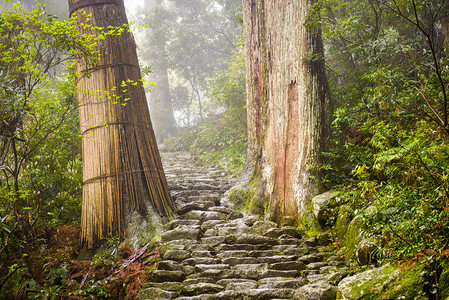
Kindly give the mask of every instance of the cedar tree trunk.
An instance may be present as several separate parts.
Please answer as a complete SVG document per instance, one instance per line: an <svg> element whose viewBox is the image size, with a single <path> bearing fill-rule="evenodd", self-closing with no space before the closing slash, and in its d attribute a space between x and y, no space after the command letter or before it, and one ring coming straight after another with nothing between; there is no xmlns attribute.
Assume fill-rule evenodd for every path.
<svg viewBox="0 0 449 300"><path fill-rule="evenodd" d="M320 191L320 174L319 169L326 132L326 108L329 103L327 82L323 54L323 47L320 28L308 17L317 0L279 0L275 1L253 0L243 0L244 37L246 57L247 107L248 125L248 140L247 159L241 181L259 188L254 195L269 203L267 217L279 223L283 216L292 216L301 221L310 214L310 199Z"/></svg>

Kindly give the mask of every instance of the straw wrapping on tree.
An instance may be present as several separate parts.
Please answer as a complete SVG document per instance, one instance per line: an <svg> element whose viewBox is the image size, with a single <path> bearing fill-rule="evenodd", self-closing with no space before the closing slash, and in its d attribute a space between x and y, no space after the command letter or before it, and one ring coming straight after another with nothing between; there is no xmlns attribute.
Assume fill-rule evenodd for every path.
<svg viewBox="0 0 449 300"><path fill-rule="evenodd" d="M126 29L121 35L107 35L103 41L98 44L100 58L96 66L77 65L77 72L89 71L91 75L80 77L77 82L78 96L80 107L80 125L83 138L83 181L82 230L81 243L89 248L97 247L104 236L118 233L123 239L125 231L124 207L146 213L148 199L156 212L163 216L171 216L176 209L170 196L152 126L138 63L134 39ZM102 5L84 6L85 13L75 10L79 23L88 23L98 27L121 26L127 22L123 5L106 4ZM90 33L90 29L79 26L81 34ZM70 0L68 5L72 6L80 1Z"/></svg>

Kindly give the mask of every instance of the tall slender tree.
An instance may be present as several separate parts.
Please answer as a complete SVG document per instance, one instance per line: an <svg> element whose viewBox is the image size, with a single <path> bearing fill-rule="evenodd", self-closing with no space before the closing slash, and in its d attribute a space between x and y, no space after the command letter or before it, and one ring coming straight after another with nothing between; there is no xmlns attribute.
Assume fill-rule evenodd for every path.
<svg viewBox="0 0 449 300"><path fill-rule="evenodd" d="M277 1L243 0L244 39L246 56L247 84L248 139L247 160L241 179L244 184L252 183L260 188L256 195L269 203L270 218L279 221L286 215L295 217L300 220L307 216L310 211L310 199L320 191L320 175L319 168L326 130L326 111L329 101L320 27L314 18L317 0L281 0Z"/></svg>
<svg viewBox="0 0 449 300"><path fill-rule="evenodd" d="M138 211L144 214L150 210L150 205L162 216L170 216L175 209L174 204L170 196L151 124L149 112L138 64L135 42L127 26L127 20L123 0L69 0L70 13L77 15L81 37L86 33L103 34L105 39L98 43L99 59L95 66L86 66L79 61L76 67L77 74L89 73L89 76L80 76L77 81L78 97L80 108L80 125L83 138L83 200L81 225L82 229L81 240L83 245L92 248L98 246L103 238L111 234L119 234L122 239L125 235L126 212ZM104 34L110 27L122 34Z"/></svg>
<svg viewBox="0 0 449 300"><path fill-rule="evenodd" d="M149 80L154 81L156 85L149 94L149 99L150 109L156 137L160 143L176 134L176 121L174 116L169 84L167 65L166 43L167 41L166 33L164 29L164 22L153 22L149 28L150 32L149 39L147 43L149 51L147 58L153 72L149 76ZM155 0L145 0L145 8L148 13L162 15L166 14L168 10ZM152 20L161 20L158 18L152 18Z"/></svg>

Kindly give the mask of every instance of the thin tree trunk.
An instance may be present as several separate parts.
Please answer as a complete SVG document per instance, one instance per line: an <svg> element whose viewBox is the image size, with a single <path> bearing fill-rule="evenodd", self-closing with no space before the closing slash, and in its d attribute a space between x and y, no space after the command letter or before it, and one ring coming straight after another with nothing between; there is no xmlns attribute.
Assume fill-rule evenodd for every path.
<svg viewBox="0 0 449 300"><path fill-rule="evenodd" d="M241 178L241 182L258 186L260 190L255 193L264 202L269 201L269 217L279 222L284 215L293 216L299 220L310 215L310 199L320 191L319 168L325 136L326 111L329 101L323 54L323 48L320 29L312 23L306 25L309 13L316 1L312 0L291 1L287 0L272 1L254 0L243 0L244 37L246 57L247 84L248 139L247 161Z"/></svg>
<svg viewBox="0 0 449 300"><path fill-rule="evenodd" d="M117 234L123 239L125 235L126 210L148 213L151 205L161 216L171 216L175 208L170 196L155 139L139 70L135 43L131 33L126 30L119 36L109 35L98 43L100 61L93 67L85 66L79 61L76 68L77 72L89 71L91 75L78 78L77 85L80 108L80 125L83 138L83 199L81 228L81 244L90 248L98 247L104 237ZM128 24L122 0L69 0L70 11L77 14L79 24L88 24L104 28L111 26L119 27ZM80 34L98 33L85 26L79 26ZM123 85L126 80L132 80L131 84ZM81 8L85 11L83 15Z"/></svg>
<svg viewBox="0 0 449 300"><path fill-rule="evenodd" d="M151 49L156 49L151 53L148 56L149 63L152 68L153 73L149 74L149 80L154 81L156 85L149 94L150 109L156 137L159 142L162 142L167 139L176 135L176 120L174 115L169 83L166 54L166 40L165 33L159 28L152 28L149 29L153 31L151 37L156 37L158 38L148 40ZM156 0L145 0L145 9L149 10L161 8L160 4L158 4Z"/></svg>

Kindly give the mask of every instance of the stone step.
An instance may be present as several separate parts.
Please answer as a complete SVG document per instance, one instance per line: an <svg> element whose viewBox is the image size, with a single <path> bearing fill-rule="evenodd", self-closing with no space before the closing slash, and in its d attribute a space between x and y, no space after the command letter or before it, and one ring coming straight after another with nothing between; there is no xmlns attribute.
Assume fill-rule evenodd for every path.
<svg viewBox="0 0 449 300"><path fill-rule="evenodd" d="M178 210L179 218L166 224L159 249L161 257L158 267L153 273L151 281L144 285L137 299L177 299L184 300L239 299L243 300L260 299L336 299L336 285L348 272L341 269L344 264L343 258L328 251L329 238L328 234L321 234L314 238L306 238L303 232L292 226L279 227L273 222L260 220L257 216L246 215L234 209L225 200L223 206L221 199L225 190L232 186L224 171L211 168L201 168L194 164L189 153L162 153L167 156L163 161L172 196L175 200Z"/></svg>
<svg viewBox="0 0 449 300"><path fill-rule="evenodd" d="M200 283L185 285L182 289L182 294L188 296L193 296L203 294L213 294L221 291L225 288L223 286L211 283L208 283L202 282Z"/></svg>

